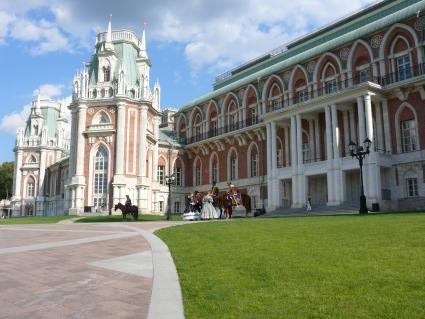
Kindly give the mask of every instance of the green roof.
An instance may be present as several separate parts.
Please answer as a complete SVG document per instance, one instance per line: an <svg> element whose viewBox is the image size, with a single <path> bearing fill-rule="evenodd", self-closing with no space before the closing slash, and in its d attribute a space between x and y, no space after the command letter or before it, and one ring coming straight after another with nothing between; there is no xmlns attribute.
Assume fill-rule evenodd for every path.
<svg viewBox="0 0 425 319"><path fill-rule="evenodd" d="M43 128L47 128L48 132L48 139L54 139L56 134L57 126L57 120L59 117L59 110L53 107L46 107L41 106L41 114L40 114L43 118L43 126L39 129L40 135ZM31 116L27 119L27 124L25 130L25 138L30 136L31 122Z"/></svg>
<svg viewBox="0 0 425 319"><path fill-rule="evenodd" d="M114 42L114 51L117 57L117 61L114 72L112 77L112 81L118 80L119 72L122 68L125 73L125 81L127 85L136 85L139 75L136 63L136 59L138 58L138 51L132 44L124 42ZM90 67L89 74L90 79L89 82L92 85L96 84L98 80L97 78L98 74L99 62L98 58L97 53L93 56Z"/></svg>
<svg viewBox="0 0 425 319"><path fill-rule="evenodd" d="M172 130L164 128L160 128L159 131L159 144L163 146L174 147L181 147L184 146L180 144L175 138L175 132Z"/></svg>

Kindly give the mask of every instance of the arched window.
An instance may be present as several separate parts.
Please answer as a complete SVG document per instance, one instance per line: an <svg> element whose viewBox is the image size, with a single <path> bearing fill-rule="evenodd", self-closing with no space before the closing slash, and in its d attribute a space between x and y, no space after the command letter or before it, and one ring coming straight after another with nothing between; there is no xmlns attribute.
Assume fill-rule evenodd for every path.
<svg viewBox="0 0 425 319"><path fill-rule="evenodd" d="M335 67L330 63L329 63L324 67L322 75L322 81L324 88L325 94L330 94L336 92L338 87L337 86L337 73Z"/></svg>
<svg viewBox="0 0 425 319"><path fill-rule="evenodd" d="M238 129L238 109L235 103L233 102L232 101L228 107L228 124L231 132L232 131Z"/></svg>
<svg viewBox="0 0 425 319"><path fill-rule="evenodd" d="M201 140L202 126L202 119L200 114L198 113L195 118L193 129L195 140L197 141Z"/></svg>
<svg viewBox="0 0 425 319"><path fill-rule="evenodd" d="M217 182L219 181L219 172L218 157L216 153L213 153L210 158L210 183Z"/></svg>
<svg viewBox="0 0 425 319"><path fill-rule="evenodd" d="M27 197L34 197L35 195L35 181L33 177L29 177L27 182L26 193Z"/></svg>
<svg viewBox="0 0 425 319"><path fill-rule="evenodd" d="M416 172L410 171L405 174L405 191L406 197L414 197L418 196L418 184Z"/></svg>
<svg viewBox="0 0 425 319"><path fill-rule="evenodd" d="M250 173L251 177L255 177L258 176L258 154L256 151L252 151L254 152L251 152L250 161Z"/></svg>
<svg viewBox="0 0 425 319"><path fill-rule="evenodd" d="M231 180L236 180L238 177L238 158L235 149L234 149L229 153L228 158L228 179Z"/></svg>
<svg viewBox="0 0 425 319"><path fill-rule="evenodd" d="M394 80L400 81L408 79L412 77L412 68L411 70L412 62L411 55L409 51L409 41L405 37L400 35L396 37L392 43L391 48L391 53L393 57L393 67L396 72L396 79Z"/></svg>
<svg viewBox="0 0 425 319"><path fill-rule="evenodd" d="M415 110L411 105L407 104L402 104L396 113L395 119L397 143L397 152L408 152L417 151L419 148L418 135L417 118Z"/></svg>
<svg viewBox="0 0 425 319"><path fill-rule="evenodd" d="M36 157L33 155L32 154L29 158L28 163L31 163L32 164L37 162Z"/></svg>
<svg viewBox="0 0 425 319"><path fill-rule="evenodd" d="M111 121L109 117L104 111L99 111L95 116L93 120L93 124L110 124L111 122Z"/></svg>
<svg viewBox="0 0 425 319"><path fill-rule="evenodd" d="M96 207L105 207L107 200L108 176L108 152L104 146L100 146L97 151L95 155L94 166L94 183L93 187L94 191L93 198L94 198L93 205Z"/></svg>
<svg viewBox="0 0 425 319"><path fill-rule="evenodd" d="M104 82L109 82L110 80L110 67L108 66L109 67L105 67L103 68L104 76Z"/></svg>
<svg viewBox="0 0 425 319"><path fill-rule="evenodd" d="M402 148L403 152L407 152L416 151L417 147L416 142L417 139L416 134L416 122L413 118L408 120L400 121L400 126L402 142Z"/></svg>
<svg viewBox="0 0 425 319"><path fill-rule="evenodd" d="M177 186L183 186L183 170L181 161L178 157L178 159L176 159L174 166L175 184Z"/></svg>
<svg viewBox="0 0 425 319"><path fill-rule="evenodd" d="M194 163L194 186L198 186L201 185L202 181L201 174L201 160L198 158L197 158Z"/></svg>
<svg viewBox="0 0 425 319"><path fill-rule="evenodd" d="M278 84L274 83L271 88L269 94L269 102L270 108L271 110L275 110L281 108L282 106L282 95L281 90Z"/></svg>

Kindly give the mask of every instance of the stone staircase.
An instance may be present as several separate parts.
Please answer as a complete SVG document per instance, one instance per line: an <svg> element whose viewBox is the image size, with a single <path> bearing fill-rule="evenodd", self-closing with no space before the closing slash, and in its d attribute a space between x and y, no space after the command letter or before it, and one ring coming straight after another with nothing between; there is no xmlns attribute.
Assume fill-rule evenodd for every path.
<svg viewBox="0 0 425 319"><path fill-rule="evenodd" d="M318 205L312 207L312 211L307 212L305 207L303 208L279 208L273 211L268 212L261 217L273 217L296 216L319 215L317 216L324 215L339 215L354 214L358 214L359 208L359 204L351 202L346 202L337 206L328 206L325 204Z"/></svg>

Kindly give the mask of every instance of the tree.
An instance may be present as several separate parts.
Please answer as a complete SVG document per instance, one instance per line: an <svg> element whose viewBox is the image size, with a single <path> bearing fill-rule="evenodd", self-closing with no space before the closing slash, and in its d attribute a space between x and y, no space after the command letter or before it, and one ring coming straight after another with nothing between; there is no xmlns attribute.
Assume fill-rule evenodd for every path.
<svg viewBox="0 0 425 319"><path fill-rule="evenodd" d="M0 199L4 199L12 197L13 178L14 170L14 162L10 161L12 162L5 162L0 165Z"/></svg>

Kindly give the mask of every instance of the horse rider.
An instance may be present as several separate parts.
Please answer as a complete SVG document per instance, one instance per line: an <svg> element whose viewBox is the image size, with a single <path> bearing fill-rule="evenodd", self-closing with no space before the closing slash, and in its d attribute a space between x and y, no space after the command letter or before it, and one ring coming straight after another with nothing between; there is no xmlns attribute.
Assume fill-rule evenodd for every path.
<svg viewBox="0 0 425 319"><path fill-rule="evenodd" d="M129 212L131 211L132 203L130 198L129 195L126 195L126 201L125 203L126 211Z"/></svg>

